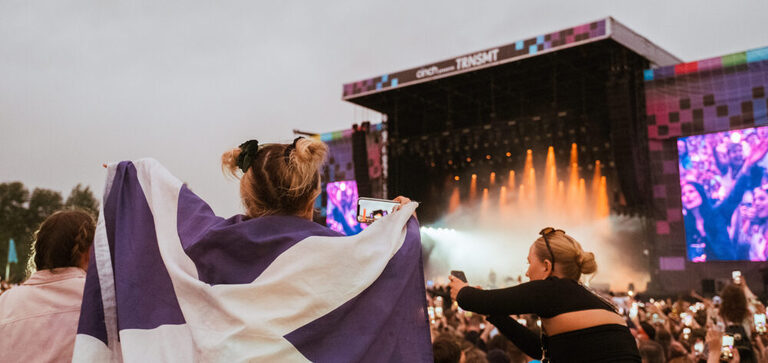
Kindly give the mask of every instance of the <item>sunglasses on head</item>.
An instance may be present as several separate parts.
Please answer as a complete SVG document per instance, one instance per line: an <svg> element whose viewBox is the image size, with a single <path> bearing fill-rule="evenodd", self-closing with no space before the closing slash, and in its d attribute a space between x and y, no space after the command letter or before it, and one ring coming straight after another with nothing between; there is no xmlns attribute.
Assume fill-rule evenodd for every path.
<svg viewBox="0 0 768 363"><path fill-rule="evenodd" d="M551 256L552 268L552 270L554 270L555 258L555 256L552 250L547 236L557 232L560 232L564 234L566 232L560 229L555 229L551 227L546 227L539 232L542 237L543 237L547 248Z"/></svg>

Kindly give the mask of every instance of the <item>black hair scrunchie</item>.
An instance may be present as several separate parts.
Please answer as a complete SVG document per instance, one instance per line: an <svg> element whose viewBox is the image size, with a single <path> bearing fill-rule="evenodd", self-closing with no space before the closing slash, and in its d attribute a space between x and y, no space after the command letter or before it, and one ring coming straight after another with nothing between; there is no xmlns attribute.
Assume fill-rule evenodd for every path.
<svg viewBox="0 0 768 363"><path fill-rule="evenodd" d="M256 158L259 150L259 144L257 140L253 139L242 143L239 147L241 151L237 158L236 163L237 165L242 171L245 174L252 165Z"/></svg>
<svg viewBox="0 0 768 363"><path fill-rule="evenodd" d="M305 137L302 136L295 138L292 144L285 148L284 156L286 163L288 163L290 159L290 155L293 150L295 150L297 142Z"/></svg>

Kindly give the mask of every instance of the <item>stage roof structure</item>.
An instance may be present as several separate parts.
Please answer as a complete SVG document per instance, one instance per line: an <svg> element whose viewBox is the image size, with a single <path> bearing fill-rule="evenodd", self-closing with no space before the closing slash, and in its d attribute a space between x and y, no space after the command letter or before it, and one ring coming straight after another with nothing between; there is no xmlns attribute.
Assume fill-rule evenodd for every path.
<svg viewBox="0 0 768 363"><path fill-rule="evenodd" d="M505 67L519 63L524 60L587 45L593 43L614 42L647 59L651 67L661 67L681 63L682 60L610 17L593 22L495 47L461 55L457 57L436 62L355 82L344 84L342 99L384 113L389 113L391 103L384 102L383 96L394 91L399 91L412 86L443 79L457 78L463 74Z"/></svg>

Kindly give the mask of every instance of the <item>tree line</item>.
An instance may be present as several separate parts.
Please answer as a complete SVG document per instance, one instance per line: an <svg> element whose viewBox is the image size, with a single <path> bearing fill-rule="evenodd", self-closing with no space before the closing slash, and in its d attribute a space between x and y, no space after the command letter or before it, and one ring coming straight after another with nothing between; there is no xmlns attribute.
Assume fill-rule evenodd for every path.
<svg viewBox="0 0 768 363"><path fill-rule="evenodd" d="M19 262L10 265L10 282L20 282L26 278L26 266L35 232L43 220L58 210L66 208L79 208L90 213L96 218L99 211L99 203L88 186L76 185L65 200L60 192L42 188L36 188L31 192L20 182L11 182L7 183L0 183L0 263L0 273L5 274L5 265L8 256L9 240L14 240ZM9 279L5 275L2 279Z"/></svg>

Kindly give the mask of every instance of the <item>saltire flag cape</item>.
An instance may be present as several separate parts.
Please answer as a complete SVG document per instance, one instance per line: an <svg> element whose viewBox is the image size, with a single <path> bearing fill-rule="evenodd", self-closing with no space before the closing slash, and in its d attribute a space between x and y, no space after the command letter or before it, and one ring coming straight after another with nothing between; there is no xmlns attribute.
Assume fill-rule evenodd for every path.
<svg viewBox="0 0 768 363"><path fill-rule="evenodd" d="M73 362L150 362L230 362L249 361L272 362L351 362L432 362L418 222L412 215L418 204L412 203L376 222L357 236L345 237L311 221L291 216L270 216L244 220L243 215L225 219L215 216L210 207L156 161L146 159L110 165L86 281Z"/></svg>

